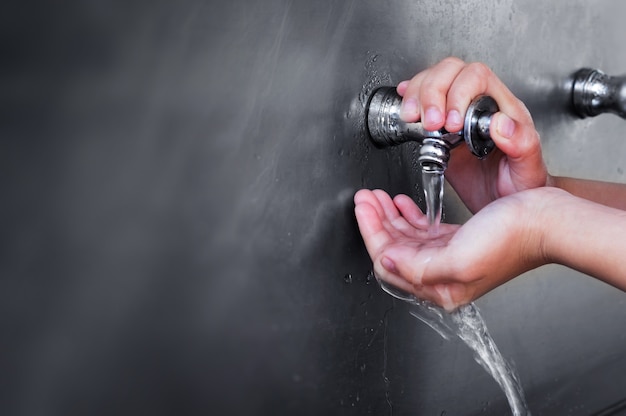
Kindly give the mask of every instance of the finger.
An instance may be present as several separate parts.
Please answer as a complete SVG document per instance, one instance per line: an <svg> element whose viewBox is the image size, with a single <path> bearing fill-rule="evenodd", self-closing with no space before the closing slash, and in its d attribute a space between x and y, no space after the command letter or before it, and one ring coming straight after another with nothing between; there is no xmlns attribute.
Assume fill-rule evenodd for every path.
<svg viewBox="0 0 626 416"><path fill-rule="evenodd" d="M489 77L494 76L490 69L485 65L480 63L471 63L462 68L447 92L446 103L446 112L447 116L445 126L446 130L453 132L459 131L463 128L464 118L471 101L478 96L487 94L489 81Z"/></svg>
<svg viewBox="0 0 626 416"><path fill-rule="evenodd" d="M366 202L361 202L355 206L355 213L359 229L364 241L368 253L373 260L380 254L382 248L391 243L392 238L383 225L381 219L376 210L373 206Z"/></svg>
<svg viewBox="0 0 626 416"><path fill-rule="evenodd" d="M402 215L410 225L422 231L427 231L429 226L428 220L427 218L411 198L405 195L398 195L393 199L394 203Z"/></svg>
<svg viewBox="0 0 626 416"><path fill-rule="evenodd" d="M373 194L377 197L378 201L384 212L386 217L391 220L392 220L400 216L400 214L388 193L379 189L375 189L377 190L373 190Z"/></svg>
<svg viewBox="0 0 626 416"><path fill-rule="evenodd" d="M490 130L490 135L496 144L498 148L511 158L518 158L528 153L535 144L539 148L539 139L535 129L532 125L529 126L515 121L503 112L498 112L492 116Z"/></svg>
<svg viewBox="0 0 626 416"><path fill-rule="evenodd" d="M490 134L497 146L508 156L513 159L522 158L533 154L540 151L541 148L539 136L532 123L517 122L501 111L492 116Z"/></svg>
<svg viewBox="0 0 626 416"><path fill-rule="evenodd" d="M446 110L448 115L454 112L462 115L466 114L467 110L471 101L475 98L481 95L489 95L497 102L500 110L518 122L527 122L532 120L528 111L525 107L487 65L480 63L472 63L465 66L458 74L452 85L450 86L447 97L447 106ZM450 131L458 131L462 126L462 121L458 119L458 124L454 123L451 117L447 117L451 119L446 121L446 128Z"/></svg>
<svg viewBox="0 0 626 416"><path fill-rule="evenodd" d="M407 89L410 83L410 80L406 80L399 83L396 88L398 95L403 96L404 96Z"/></svg>
<svg viewBox="0 0 626 416"><path fill-rule="evenodd" d="M506 114L499 112L494 115L492 119L493 126L491 136L499 149L508 156L500 161L499 176L505 178L510 178L509 184L501 183L498 192L503 196L514 192L537 187L545 186L547 178L547 169L543 160L542 152L539 135L532 124L518 123L509 118Z"/></svg>
<svg viewBox="0 0 626 416"><path fill-rule="evenodd" d="M355 206L362 203L366 203L372 206L376 210L377 214L381 219L385 217L385 213L377 197L373 191L365 189L361 189L355 194L354 199Z"/></svg>
<svg viewBox="0 0 626 416"><path fill-rule="evenodd" d="M416 122L420 120L421 110L419 99L419 92L422 81L427 74L428 70L416 74L410 81L401 83L401 88L398 86L397 90L399 95L403 96L403 99L400 114L401 119L407 122Z"/></svg>
<svg viewBox="0 0 626 416"><path fill-rule="evenodd" d="M370 203L375 200L377 199L371 190L367 189L362 189L358 191L357 191L354 196L354 202L356 206L360 203Z"/></svg>
<svg viewBox="0 0 626 416"><path fill-rule="evenodd" d="M432 68L427 74L421 84L419 92L419 100L421 111L421 119L425 129L433 131L441 129L444 125L446 120L447 98L448 92L451 86L459 74L465 66L464 62L457 58L446 58Z"/></svg>
<svg viewBox="0 0 626 416"><path fill-rule="evenodd" d="M381 190L374 190L373 192L378 198L378 200L385 214L387 221L383 221L383 226L388 226L387 230L391 233L400 232L405 236L412 237L414 236L415 228L401 215L391 197L385 192Z"/></svg>

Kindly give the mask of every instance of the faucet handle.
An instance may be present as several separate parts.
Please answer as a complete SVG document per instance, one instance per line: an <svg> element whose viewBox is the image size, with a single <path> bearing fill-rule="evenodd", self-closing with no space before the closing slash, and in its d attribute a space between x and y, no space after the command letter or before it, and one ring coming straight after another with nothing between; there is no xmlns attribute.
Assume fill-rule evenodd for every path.
<svg viewBox="0 0 626 416"><path fill-rule="evenodd" d="M614 113L621 117L626 119L626 76L610 76L599 70L587 68L583 68L575 72L572 89L572 101L574 109L581 118L592 117L604 113Z"/></svg>
<svg viewBox="0 0 626 416"><path fill-rule="evenodd" d="M463 134L466 143L472 153L478 158L483 159L495 148L495 144L491 138L490 131L490 126L493 114L500 110L495 100L489 96L484 95L476 98L471 102L465 116Z"/></svg>

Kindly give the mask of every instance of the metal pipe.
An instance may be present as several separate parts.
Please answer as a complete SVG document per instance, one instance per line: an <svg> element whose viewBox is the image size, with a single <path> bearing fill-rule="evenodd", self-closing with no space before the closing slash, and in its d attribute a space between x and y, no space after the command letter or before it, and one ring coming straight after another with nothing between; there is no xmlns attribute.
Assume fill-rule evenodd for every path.
<svg viewBox="0 0 626 416"><path fill-rule="evenodd" d="M626 118L626 76L610 76L599 70L587 68L583 68L574 73L574 80L572 88L572 103L575 111L581 118L590 117L605 113L613 113L623 118Z"/></svg>

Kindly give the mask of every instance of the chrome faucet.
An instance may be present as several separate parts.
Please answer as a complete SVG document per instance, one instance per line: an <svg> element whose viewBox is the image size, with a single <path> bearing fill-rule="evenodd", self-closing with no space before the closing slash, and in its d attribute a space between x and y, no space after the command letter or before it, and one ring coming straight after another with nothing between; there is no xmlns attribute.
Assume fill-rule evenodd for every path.
<svg viewBox="0 0 626 416"><path fill-rule="evenodd" d="M613 113L623 118L626 118L626 76L610 76L597 69L584 68L577 71L574 75L572 90L572 100L573 106L577 114L582 118L595 116L604 113Z"/></svg>
<svg viewBox="0 0 626 416"><path fill-rule="evenodd" d="M465 116L463 130L456 133L451 133L443 129L436 131L426 131L421 122L405 123L400 117L402 98L397 93L395 87L379 87L370 95L366 109L366 125L371 140L376 147L382 148L399 145L412 140L421 144L420 153L418 161L424 171L445 171L450 157L450 150L458 145L464 140L472 153L479 158L485 158L495 147L489 132L492 115L499 110L494 99L488 96L480 96L471 103Z"/></svg>

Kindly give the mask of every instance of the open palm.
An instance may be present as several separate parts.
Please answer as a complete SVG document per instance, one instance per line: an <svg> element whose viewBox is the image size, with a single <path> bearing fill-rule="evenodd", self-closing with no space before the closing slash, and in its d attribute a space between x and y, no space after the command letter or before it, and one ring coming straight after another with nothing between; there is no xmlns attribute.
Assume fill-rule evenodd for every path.
<svg viewBox="0 0 626 416"><path fill-rule="evenodd" d="M515 276L539 265L524 251L528 246L520 247L519 242L529 240L520 235L524 228L517 225L524 223L525 210L525 192L501 199L489 205L464 225L441 224L437 235L430 232L427 218L407 195L398 195L393 199L382 190L361 190L355 196L355 214L367 249L374 264L374 272L379 279L419 298L431 301L449 310L471 301Z"/></svg>

